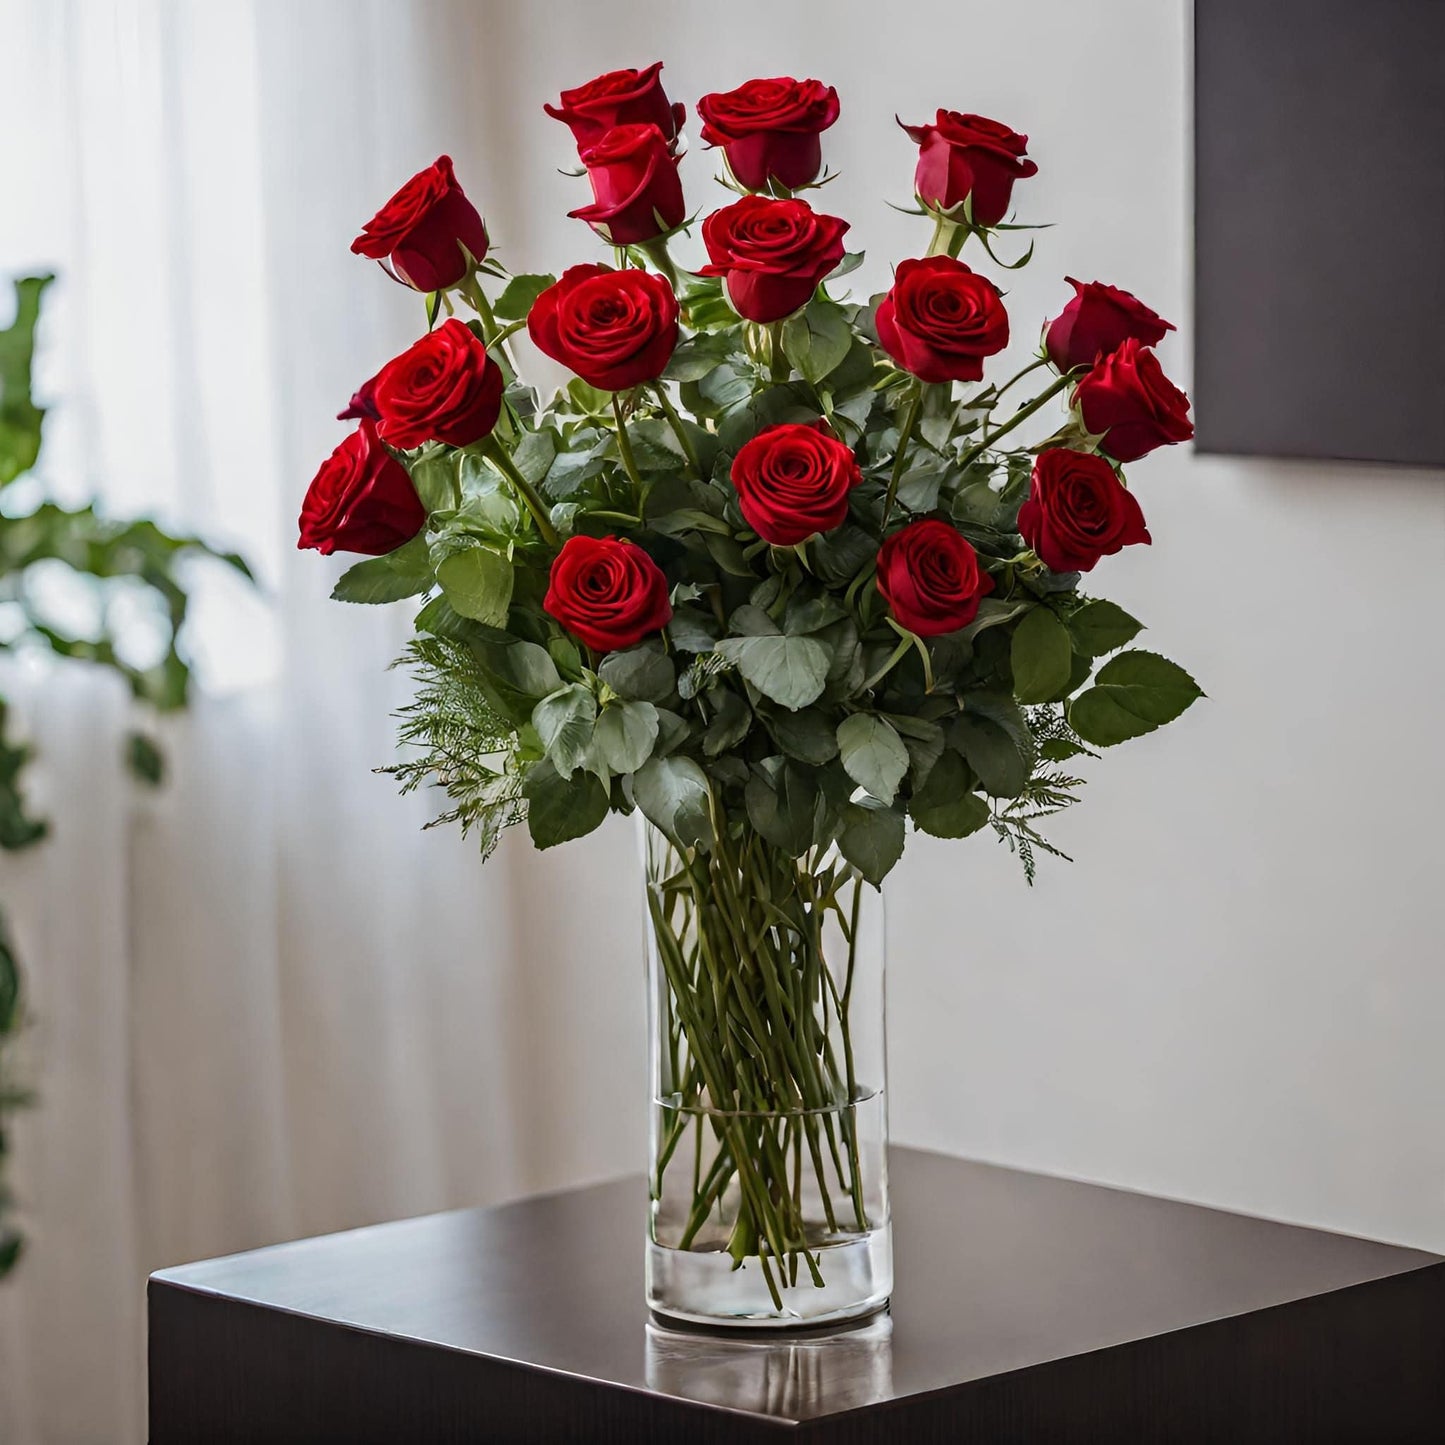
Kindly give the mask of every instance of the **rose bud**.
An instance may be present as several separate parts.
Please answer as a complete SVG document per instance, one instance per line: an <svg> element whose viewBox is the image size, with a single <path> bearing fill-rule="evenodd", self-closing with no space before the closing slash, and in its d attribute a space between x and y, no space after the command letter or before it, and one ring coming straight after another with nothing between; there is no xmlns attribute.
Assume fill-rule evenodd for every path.
<svg viewBox="0 0 1445 1445"><path fill-rule="evenodd" d="M1100 439L1100 450L1121 463L1136 460L1156 448L1190 439L1195 432L1188 416L1189 398L1166 377L1154 353L1130 337L1111 353L1097 361L1076 385L1073 396L1085 429Z"/></svg>
<svg viewBox="0 0 1445 1445"><path fill-rule="evenodd" d="M615 270L599 264L570 267L556 283L538 295L527 318L529 336L542 352L564 365L590 385L604 391L622 391L659 377L667 366L678 339L678 302L667 279L638 269Z"/></svg>
<svg viewBox="0 0 1445 1445"><path fill-rule="evenodd" d="M1063 373L1080 366L1092 365L1099 356L1114 351L1127 339L1133 338L1146 347L1153 347L1174 327L1128 292L1099 282L1082 283L1072 278L1065 278L1077 294L1048 326L1045 335L1045 349L1056 368Z"/></svg>
<svg viewBox="0 0 1445 1445"><path fill-rule="evenodd" d="M1099 455L1054 447L1039 453L1033 465L1030 495L1018 512L1018 531L1048 568L1058 573L1091 571L1101 557L1119 552L1125 546L1151 541L1139 503L1121 482L1113 467Z"/></svg>
<svg viewBox="0 0 1445 1445"><path fill-rule="evenodd" d="M686 211L676 157L672 154L662 131L654 124L619 125L580 152L594 193L594 204L568 213L589 223L610 245L623 246L650 241L682 224Z"/></svg>
<svg viewBox="0 0 1445 1445"><path fill-rule="evenodd" d="M959 260L943 255L900 262L896 270L894 285L879 305L875 319L880 344L900 367L926 382L970 381L982 378L984 359L1003 350L1009 339L1009 321L997 287Z"/></svg>
<svg viewBox="0 0 1445 1445"><path fill-rule="evenodd" d="M649 124L657 126L669 143L685 123L685 106L668 102L660 81L661 62L656 62L642 70L628 68L605 73L579 87L562 92L558 106L544 105L546 114L569 125L580 152L620 125Z"/></svg>
<svg viewBox="0 0 1445 1445"><path fill-rule="evenodd" d="M730 172L741 185L753 191L767 190L770 179L791 190L814 182L822 169L820 133L835 124L840 110L836 90L817 81L783 78L750 80L734 90L702 96L696 108L703 122L701 138L710 145L723 147Z"/></svg>
<svg viewBox="0 0 1445 1445"><path fill-rule="evenodd" d="M820 425L780 424L766 428L739 449L729 472L745 519L761 539L777 546L793 546L813 535L839 527L847 518L849 491L861 482L861 472L852 450Z"/></svg>
<svg viewBox="0 0 1445 1445"><path fill-rule="evenodd" d="M461 321L451 317L385 366L375 379L374 400L380 415L377 428L380 438L392 447L406 451L433 439L454 447L466 447L489 435L499 418L504 387L503 374L479 337Z"/></svg>
<svg viewBox="0 0 1445 1445"><path fill-rule="evenodd" d="M701 229L711 262L697 274L723 277L729 301L744 319L764 324L784 318L808 304L824 277L840 263L844 254L842 237L849 227L847 222L815 211L803 201L795 199L776 200L750 195L707 216Z"/></svg>
<svg viewBox="0 0 1445 1445"><path fill-rule="evenodd" d="M911 523L883 541L877 557L877 589L900 624L920 637L929 637L957 631L975 620L981 598L993 590L993 579L979 567L975 548L949 524L939 519L925 519Z"/></svg>
<svg viewBox="0 0 1445 1445"><path fill-rule="evenodd" d="M391 456L379 440L374 423L363 421L359 429L346 438L323 464L307 491L299 519L299 549L314 548L326 556L337 550L375 556L391 552L416 536L425 525L427 514L404 467Z"/></svg>
<svg viewBox="0 0 1445 1445"><path fill-rule="evenodd" d="M346 408L336 416L338 420L377 420L379 416L375 401L375 389L377 377L373 376L362 384L353 394Z"/></svg>
<svg viewBox="0 0 1445 1445"><path fill-rule="evenodd" d="M952 213L970 198L970 217L978 226L995 227L1007 214L1014 182L1037 174L1037 163L1024 157L1028 139L999 122L982 117L939 109L933 125L910 126L899 122L908 135L921 146L915 177L915 191L922 204Z"/></svg>
<svg viewBox="0 0 1445 1445"><path fill-rule="evenodd" d="M373 218L351 244L351 252L389 263L393 274L418 291L428 292L453 287L467 275L471 261L483 261L490 245L484 222L455 179L451 159L442 155L435 164L411 178Z"/></svg>
<svg viewBox="0 0 1445 1445"><path fill-rule="evenodd" d="M594 651L603 652L629 647L660 630L672 619L666 577L646 551L628 539L577 535L569 538L551 564L549 586L542 605L545 611Z"/></svg>

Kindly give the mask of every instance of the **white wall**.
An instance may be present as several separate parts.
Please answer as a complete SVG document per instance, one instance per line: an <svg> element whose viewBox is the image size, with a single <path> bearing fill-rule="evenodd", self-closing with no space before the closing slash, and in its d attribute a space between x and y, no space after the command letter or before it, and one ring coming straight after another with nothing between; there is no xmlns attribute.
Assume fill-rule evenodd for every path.
<svg viewBox="0 0 1445 1445"><path fill-rule="evenodd" d="M1210 696L1177 724L1093 764L1085 803L1052 830L1076 863L1044 862L1036 889L988 836L957 845L917 839L890 887L893 1125L898 1140L1403 1241L1445 1248L1445 1073L1440 751L1433 736L1444 700L1436 596L1445 550L1445 475L1399 469L1209 458L1179 448L1131 469L1156 542L1103 564L1090 581L1150 624L1145 640L1192 669ZM663 0L595 0L587 6L536 3L478 21L470 43L507 52L508 83L491 134L457 139L458 164L492 172L486 213L512 267L558 267L585 253L586 237L554 219L578 200L578 183L557 175L566 138L537 111L542 99L609 66L664 58L671 94L687 100L755 74L817 75L838 86L844 109L826 150L843 175L823 195L870 253L864 286L884 285L888 264L925 246L928 227L885 206L909 201L912 148L891 121L945 106L996 115L1028 133L1041 173L1016 191L1022 219L1054 221L1029 269L1005 281L1020 354L1068 294L1063 273L1124 284L1181 326L1161 351L1168 371L1188 386L1190 326L1189 41L1185 0L859 3L735 0L723 9ZM566 917L544 909L535 936L538 1002L594 1029L585 1074L540 1067L533 1095L541 1176L595 1169L636 1145L641 1015L634 983L639 915L608 900L636 886L631 836L617 824L528 873L541 902L587 871L586 908ZM718 204L700 147L683 169L693 206Z"/></svg>

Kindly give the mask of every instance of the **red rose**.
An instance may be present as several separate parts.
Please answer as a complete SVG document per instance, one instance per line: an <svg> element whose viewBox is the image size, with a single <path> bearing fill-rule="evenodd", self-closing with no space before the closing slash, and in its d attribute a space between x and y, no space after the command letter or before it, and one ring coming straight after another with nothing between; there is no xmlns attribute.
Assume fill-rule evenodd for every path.
<svg viewBox="0 0 1445 1445"><path fill-rule="evenodd" d="M642 548L626 539L577 535L568 539L551 565L549 587L543 603L544 610L595 651L604 652L629 647L665 627L672 615L666 579L660 568Z"/></svg>
<svg viewBox="0 0 1445 1445"><path fill-rule="evenodd" d="M488 355L485 344L462 321L451 317L385 366L375 379L374 399L380 418L376 427L383 441L402 451L434 439L454 447L467 447L491 433L500 413L504 381L499 365Z"/></svg>
<svg viewBox="0 0 1445 1445"><path fill-rule="evenodd" d="M946 255L902 261L896 269L894 285L877 308L876 327L881 345L901 368L927 382L981 379L984 359L1004 349L1009 339L1008 318L997 287L963 263Z"/></svg>
<svg viewBox="0 0 1445 1445"><path fill-rule="evenodd" d="M379 415L375 401L375 389L377 378L374 376L361 384L353 394L346 408L336 416L338 420L379 420Z"/></svg>
<svg viewBox="0 0 1445 1445"><path fill-rule="evenodd" d="M981 598L993 590L993 579L980 569L974 548L950 524L934 518L913 522L886 538L877 557L877 588L897 620L905 628L924 638L960 630L974 620Z"/></svg>
<svg viewBox="0 0 1445 1445"><path fill-rule="evenodd" d="M836 90L817 81L782 78L749 80L733 91L702 96L696 108L703 122L701 138L709 144L724 148L729 169L740 184L754 191L766 190L770 179L791 190L814 182L822 168L820 133L835 124L840 110Z"/></svg>
<svg viewBox="0 0 1445 1445"><path fill-rule="evenodd" d="M1155 354L1130 337L1111 353L1097 361L1076 385L1073 396L1086 430L1101 438L1100 450L1120 462L1134 461L1158 447L1191 439L1194 429L1188 416L1189 400L1164 374Z"/></svg>
<svg viewBox="0 0 1445 1445"><path fill-rule="evenodd" d="M670 359L678 338L678 302L667 279L638 269L615 270L598 264L570 267L560 279L537 297L527 318L529 335L541 351L568 367L590 385L606 391L622 391L661 376Z"/></svg>
<svg viewBox="0 0 1445 1445"><path fill-rule="evenodd" d="M796 312L811 300L821 280L843 260L843 238L849 223L815 211L802 200L748 196L707 216L701 230L711 261L698 274L723 277L730 302L745 320L767 324Z"/></svg>
<svg viewBox="0 0 1445 1445"><path fill-rule="evenodd" d="M622 246L649 241L681 224L686 214L677 158L671 152L662 131L654 124L629 124L616 127L580 152L594 193L594 204L568 213L573 217L585 220L610 244Z"/></svg>
<svg viewBox="0 0 1445 1445"><path fill-rule="evenodd" d="M428 292L454 286L466 276L469 264L462 249L476 262L486 258L489 242L484 222L456 181L450 158L442 155L435 164L411 178L373 218L351 244L351 252L389 263L394 274L418 291Z"/></svg>
<svg viewBox="0 0 1445 1445"><path fill-rule="evenodd" d="M308 489L299 517L299 549L314 548L326 556L337 550L377 556L393 551L419 533L428 517L405 469L384 448L371 421L366 421L338 446L322 466Z"/></svg>
<svg viewBox="0 0 1445 1445"><path fill-rule="evenodd" d="M1018 513L1018 529L1027 543L1053 572L1091 571L1101 557L1115 554L1125 546L1151 541L1140 506L1105 459L1095 454L1053 447L1040 453L1034 461L1030 495Z"/></svg>
<svg viewBox="0 0 1445 1445"><path fill-rule="evenodd" d="M793 546L816 534L837 528L847 517L849 491L861 481L861 472L852 449L818 425L782 424L768 427L746 443L735 456L730 473L744 518L763 540L778 546Z"/></svg>
<svg viewBox="0 0 1445 1445"><path fill-rule="evenodd" d="M1174 327L1128 292L1099 282L1081 283L1073 278L1065 278L1075 291L1075 296L1048 326L1045 337L1045 347L1056 368L1062 373L1079 366L1091 365L1099 356L1113 351L1131 337L1146 347L1154 346Z"/></svg>
<svg viewBox="0 0 1445 1445"><path fill-rule="evenodd" d="M655 124L669 141L674 137L684 123L685 106L669 103L659 80L662 63L656 62L643 70L623 69L606 73L577 88L562 91L559 106L543 105L546 114L569 125L580 152L619 125Z"/></svg>
<svg viewBox="0 0 1445 1445"><path fill-rule="evenodd" d="M1007 214L1013 182L1037 174L1037 164L1024 157L1028 139L1001 123L983 117L940 109L932 125L902 127L921 148L915 176L915 192L922 203L950 213L971 196L970 214L979 226L996 226Z"/></svg>

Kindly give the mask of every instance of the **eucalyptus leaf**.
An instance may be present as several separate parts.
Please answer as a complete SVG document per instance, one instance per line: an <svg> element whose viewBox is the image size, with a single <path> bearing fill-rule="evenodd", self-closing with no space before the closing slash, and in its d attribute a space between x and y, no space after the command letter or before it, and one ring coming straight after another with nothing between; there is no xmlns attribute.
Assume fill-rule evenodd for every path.
<svg viewBox="0 0 1445 1445"><path fill-rule="evenodd" d="M827 763L838 755L838 745L835 728L824 712L813 707L793 712L783 711L766 715L765 722L767 729L784 753L802 762L817 766Z"/></svg>
<svg viewBox="0 0 1445 1445"><path fill-rule="evenodd" d="M914 794L908 809L916 824L923 831L939 838L961 838L977 831L989 822L990 812L988 805L973 789L975 779L969 766L957 752L949 750L940 757L922 786Z"/></svg>
<svg viewBox="0 0 1445 1445"><path fill-rule="evenodd" d="M814 821L818 795L817 786L807 772L784 760L772 759L773 767L754 770L745 787L744 800L749 822L769 842L791 856L800 856L812 846L814 838Z"/></svg>
<svg viewBox="0 0 1445 1445"><path fill-rule="evenodd" d="M648 819L672 840L683 846L709 847L713 836L710 792L707 777L697 762L684 756L653 757L633 777L633 794L637 805Z"/></svg>
<svg viewBox="0 0 1445 1445"><path fill-rule="evenodd" d="M1031 704L1043 703L1054 697L1069 681L1073 654L1069 634L1064 625L1048 607L1039 606L1027 614L1012 633L1011 660L1015 695L1020 702Z"/></svg>
<svg viewBox="0 0 1445 1445"><path fill-rule="evenodd" d="M837 843L845 858L876 888L901 857L905 842L905 820L901 813L893 809L866 803L847 803L842 810L842 823Z"/></svg>
<svg viewBox="0 0 1445 1445"><path fill-rule="evenodd" d="M791 710L803 708L817 699L825 685L831 657L828 647L814 637L780 635L727 638L718 643L716 650L735 664L742 676L768 698Z"/></svg>
<svg viewBox="0 0 1445 1445"><path fill-rule="evenodd" d="M658 709L649 701L614 701L606 706L597 720L593 740L595 751L608 768L619 774L635 773L650 757L659 733Z"/></svg>
<svg viewBox="0 0 1445 1445"><path fill-rule="evenodd" d="M379 604L405 599L426 592L434 582L425 536L420 534L391 553L354 564L337 580L331 595L334 600L354 603Z"/></svg>
<svg viewBox="0 0 1445 1445"><path fill-rule="evenodd" d="M1024 790L1031 772L1031 762L1014 737L992 718L965 714L954 721L949 733L949 743L960 752L989 794L1001 797L1016 797Z"/></svg>
<svg viewBox="0 0 1445 1445"><path fill-rule="evenodd" d="M566 779L586 762L597 718L596 700L590 689L581 684L569 684L538 702L532 713L531 721L551 762L560 776Z"/></svg>
<svg viewBox="0 0 1445 1445"><path fill-rule="evenodd" d="M836 733L840 760L850 776L882 804L891 803L909 766L909 753L896 729L886 720L873 714L858 712L844 719L838 726Z"/></svg>
<svg viewBox="0 0 1445 1445"><path fill-rule="evenodd" d="M664 702L675 691L676 671L674 663L657 642L646 642L630 648L610 653L603 660L598 670L600 678L624 699L654 703Z"/></svg>
<svg viewBox="0 0 1445 1445"><path fill-rule="evenodd" d="M853 339L846 315L838 305L818 295L801 311L790 317L782 324L783 351L797 370L809 381L816 384L828 376L848 355Z"/></svg>
<svg viewBox="0 0 1445 1445"><path fill-rule="evenodd" d="M544 759L528 769L522 785L522 795L528 802L527 821L530 835L537 849L546 849L590 833L604 820L609 810L609 790L590 772L577 771L569 779L558 773L549 760Z"/></svg>
<svg viewBox="0 0 1445 1445"><path fill-rule="evenodd" d="M473 545L448 553L436 564L436 577L453 609L460 615L499 628L506 625L513 589L514 577L512 564L500 554L480 545Z"/></svg>

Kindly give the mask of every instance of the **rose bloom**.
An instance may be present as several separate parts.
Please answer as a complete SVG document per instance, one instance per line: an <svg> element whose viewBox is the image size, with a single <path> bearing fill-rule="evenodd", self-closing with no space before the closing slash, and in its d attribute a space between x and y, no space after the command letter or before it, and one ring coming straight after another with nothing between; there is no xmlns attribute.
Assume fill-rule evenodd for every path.
<svg viewBox="0 0 1445 1445"><path fill-rule="evenodd" d="M732 91L705 95L696 104L703 123L701 135L704 142L724 149L729 169L740 184L754 191L766 190L770 179L791 190L814 182L822 168L820 133L835 123L840 109L836 90L816 80L799 81L789 77L750 80Z"/></svg>
<svg viewBox="0 0 1445 1445"><path fill-rule="evenodd" d="M589 146L620 125L655 124L669 142L684 124L685 106L669 103L660 81L661 62L656 62L642 70L628 68L605 73L579 87L562 92L558 106L544 105L545 113L569 125L579 150Z"/></svg>
<svg viewBox="0 0 1445 1445"><path fill-rule="evenodd" d="M434 439L454 447L467 447L490 434L499 417L504 387L503 375L479 337L461 321L451 317L386 365L374 380L373 398L380 417L376 427L383 441L403 451Z"/></svg>
<svg viewBox="0 0 1445 1445"><path fill-rule="evenodd" d="M916 520L888 537L882 544L877 559L877 588L898 622L919 636L928 637L957 631L975 620L981 598L993 590L993 579L979 567L976 552L969 542L948 523L938 519Z"/></svg>
<svg viewBox="0 0 1445 1445"><path fill-rule="evenodd" d="M543 609L594 651L603 652L629 647L662 629L672 617L665 575L645 550L628 539L576 535L568 539L552 563Z"/></svg>
<svg viewBox="0 0 1445 1445"><path fill-rule="evenodd" d="M405 469L385 449L372 422L364 420L359 429L346 438L325 462L310 485L300 513L298 549L315 549L327 556L337 550L368 555L384 555L415 537L425 525L427 514Z"/></svg>
<svg viewBox="0 0 1445 1445"><path fill-rule="evenodd" d="M711 262L697 274L723 277L730 303L745 320L766 324L794 313L810 301L822 279L840 263L844 254L842 237L849 228L847 222L815 211L802 200L747 196L707 217L701 229Z"/></svg>
<svg viewBox="0 0 1445 1445"><path fill-rule="evenodd" d="M760 538L776 546L793 546L813 535L839 527L847 517L849 491L861 482L861 472L852 449L829 433L821 424L782 424L768 427L746 443L735 456L730 473L744 518Z"/></svg>
<svg viewBox="0 0 1445 1445"><path fill-rule="evenodd" d="M589 223L610 244L622 246L649 241L679 226L687 215L676 160L661 130L654 124L629 124L616 127L580 152L594 193L594 204L568 213Z"/></svg>
<svg viewBox="0 0 1445 1445"><path fill-rule="evenodd" d="M980 226L996 226L1007 214L1014 182L1037 174L1037 164L1025 156L1027 137L992 119L939 109L934 124L902 127L921 148L915 175L915 192L922 203L950 213L971 197L970 211L973 221Z"/></svg>
<svg viewBox="0 0 1445 1445"><path fill-rule="evenodd" d="M366 225L351 244L351 252L387 262L397 277L418 291L429 292L454 286L466 276L469 265L463 247L475 262L484 260L490 244L484 222L455 179L451 159L443 155L430 167L411 178Z"/></svg>
<svg viewBox="0 0 1445 1445"><path fill-rule="evenodd" d="M1062 373L1080 366L1092 365L1099 356L1114 351L1127 339L1133 338L1146 347L1153 347L1174 327L1127 291L1098 282L1082 283L1072 278L1064 278L1075 289L1075 296L1048 326L1045 335L1045 349L1056 368Z"/></svg>
<svg viewBox="0 0 1445 1445"><path fill-rule="evenodd" d="M959 260L942 255L900 262L896 270L894 285L877 308L876 325L881 345L901 368L926 382L981 379L984 359L1003 350L1009 339L1008 318L997 287Z"/></svg>
<svg viewBox="0 0 1445 1445"><path fill-rule="evenodd" d="M377 378L374 376L361 384L353 394L345 409L336 415L338 420L379 420L379 414L375 400L375 387Z"/></svg>
<svg viewBox="0 0 1445 1445"><path fill-rule="evenodd" d="M1076 385L1073 396L1086 430L1101 438L1100 450L1120 462L1134 461L1158 447L1188 440L1194 435L1187 396L1167 378L1153 352L1142 346L1137 339L1129 338L1110 354L1098 360Z"/></svg>
<svg viewBox="0 0 1445 1445"><path fill-rule="evenodd" d="M615 270L598 264L570 267L557 282L539 295L528 314L528 333L541 351L569 368L590 385L606 391L622 391L659 377L668 364L678 339L678 302L667 279L636 269Z"/></svg>
<svg viewBox="0 0 1445 1445"><path fill-rule="evenodd" d="M1101 557L1119 552L1125 546L1152 541L1139 505L1108 462L1099 455L1053 447L1038 454L1033 465L1030 495L1019 511L1018 528L1025 541L1053 572L1090 572Z"/></svg>

